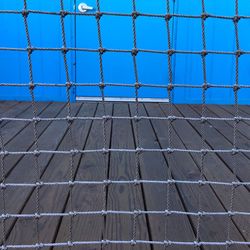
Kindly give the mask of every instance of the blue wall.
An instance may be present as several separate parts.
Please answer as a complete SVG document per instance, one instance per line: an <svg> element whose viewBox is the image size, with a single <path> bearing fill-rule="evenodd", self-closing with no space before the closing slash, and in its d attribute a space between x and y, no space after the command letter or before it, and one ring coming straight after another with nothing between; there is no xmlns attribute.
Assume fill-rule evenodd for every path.
<svg viewBox="0 0 250 250"><path fill-rule="evenodd" d="M56 15L30 14L28 20L31 42L33 47L54 48L62 48L62 43L60 17ZM67 15L65 19L65 25L67 46L71 47L95 49L99 47L96 20L94 16L77 16ZM133 48L132 17L126 17L108 16L104 15L101 19L102 42L104 48L122 49L129 50ZM66 79L62 53L58 51L33 51L32 56L34 82L49 83L65 83ZM99 54L95 52L69 51L66 56L69 67L70 81L78 83L100 83ZM170 24L172 32L171 41L175 50L202 51L201 19L186 18L172 18ZM142 49L168 50L166 24L163 18L138 17L136 21L137 35L137 47ZM146 84L153 84L168 85L168 71L167 56L163 54L139 53L137 57L138 74L139 82ZM236 51L234 25L232 20L208 18L206 22L206 36L207 50L226 51ZM27 56L27 52L7 51L0 50L0 83L29 83L29 72ZM132 57L130 53L104 53L103 58L104 81L110 83L123 83L134 84L135 80ZM203 85L202 61L200 55L178 53L172 57L173 75L173 82L177 84ZM235 55L208 54L206 58L207 82L218 85L233 85L235 81ZM0 34L5 34L0 37L0 47L26 48L27 44L22 14L0 14ZM171 0L171 12L178 14L201 15L201 0ZM173 89L173 99L175 103L201 103L201 89L183 87ZM66 92L64 87L35 87L36 100L50 100L59 101L66 100ZM212 14L234 16L234 0L207 1L206 0L206 12ZM29 87L6 87L0 86L0 100L30 100ZM206 95L208 103L234 103L233 89L215 88L209 88ZM128 13L132 12L132 0L100 0L101 6L101 11ZM144 13L166 14L166 0L149 1L137 0L137 11ZM27 0L28 9L56 12L60 11L60 0ZM250 19L241 19L238 24L241 50L250 51ZM239 84L249 85L250 73L249 74L250 55L242 55L239 60ZM105 95L116 97L135 97L134 87L105 87ZM100 96L100 91L98 87L73 87L71 91L71 101L75 100L75 96ZM140 88L138 97L168 97L166 89L158 88ZM23 10L23 1L18 0L0 0L0 10ZM85 2L96 9L96 0L64 0L65 10L74 11L74 5L78 6L79 2ZM250 4L248 0L239 0L239 15L250 15ZM249 103L250 89L240 89L239 94L239 103Z"/></svg>

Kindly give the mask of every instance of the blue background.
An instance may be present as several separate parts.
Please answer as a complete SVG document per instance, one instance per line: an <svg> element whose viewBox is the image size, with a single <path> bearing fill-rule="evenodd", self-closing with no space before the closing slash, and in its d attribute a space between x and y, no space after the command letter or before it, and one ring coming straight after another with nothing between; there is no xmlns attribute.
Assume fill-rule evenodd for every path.
<svg viewBox="0 0 250 250"><path fill-rule="evenodd" d="M32 47L55 48L62 48L62 41L60 15L46 15L29 13L28 22ZM65 26L67 46L71 47L95 49L99 48L96 20L94 16L80 16L66 15L65 20ZM132 17L121 17L104 15L101 19L101 27L103 47L109 49L123 49L131 50L133 46ZM65 83L66 79L62 53L58 51L33 51L32 57L34 82L45 83ZM172 18L170 22L172 47L176 50L202 51L201 18ZM71 82L82 83L100 83L99 53L95 52L71 51L67 52L67 58ZM136 18L137 40L137 47L141 49L168 50L166 24L164 18L140 17ZM108 83L121 83L134 84L135 78L131 53L118 52L120 53L105 52L103 56L104 81ZM167 55L140 52L137 56L139 83L168 85L168 72ZM236 51L234 25L232 20L209 18L205 22L207 50L226 51ZM29 83L27 52L0 50L0 83ZM173 83L199 85L203 85L202 61L200 55L188 54L176 54L172 56L173 78ZM206 58L207 70L207 83L219 85L235 85L235 55L208 54ZM0 14L0 47L26 48L27 44L22 14ZM200 15L202 11L201 0L171 0L171 13L194 15ZM201 103L202 90L184 87L173 89L173 102L178 103ZM220 15L235 16L235 0L210 1L206 0L206 13ZM66 100L66 92L64 87L39 87L34 88L36 100L45 100L62 101ZM218 88L211 88L206 91L207 103L234 103L234 94L232 89ZM30 100L29 87L6 87L0 86L0 100ZM132 13L132 0L100 0L101 11L109 12ZM166 14L166 0L147 1L143 0L136 0L137 11L143 13ZM27 0L28 9L60 12L60 0ZM240 49L244 51L250 51L250 19L240 19L239 24ZM250 55L245 54L239 58L239 84L250 85ZM113 86L105 88L105 96L116 97L135 97L135 90L131 87L121 87ZM100 96L100 91L98 87L73 87L71 91L71 101L75 100L76 96ZM139 97L168 98L167 89L146 87L139 90ZM23 0L0 0L0 10L23 10ZM96 10L96 0L64 0L64 8L69 11L78 11L77 7L80 2L84 2L95 8L93 14ZM250 15L250 4L248 0L239 0L239 15ZM242 88L239 92L239 102L250 104L250 90Z"/></svg>

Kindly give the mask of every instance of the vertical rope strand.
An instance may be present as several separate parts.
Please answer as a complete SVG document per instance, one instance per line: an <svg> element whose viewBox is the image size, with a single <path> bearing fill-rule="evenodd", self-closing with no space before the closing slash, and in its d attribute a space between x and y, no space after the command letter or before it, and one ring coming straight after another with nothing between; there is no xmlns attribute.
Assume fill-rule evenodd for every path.
<svg viewBox="0 0 250 250"><path fill-rule="evenodd" d="M68 67L67 54L68 51L67 46L65 28L65 18L67 14L67 13L64 9L64 0L60 0L60 22L61 26L62 46L62 53L63 57L66 80L65 88L66 86L67 111L68 132L69 134L70 140L70 144L72 151L72 152L69 156L69 178L71 183L73 183L74 179L74 144L72 128L72 121L73 123L71 109L70 94L70 90L72 86L71 82L70 81L70 76ZM68 235L69 241L68 247L70 250L72 246L73 236L73 214L72 214L69 219L69 237ZM73 185L69 185L69 203L70 211L74 211L73 202Z"/></svg>
<svg viewBox="0 0 250 250"><path fill-rule="evenodd" d="M206 153L205 152L205 126L206 118L205 120L206 114L206 91L208 88L206 70L206 54L207 56L206 47L206 40L205 27L205 23L207 16L206 12L205 11L205 0L201 0L202 8L201 22L202 36L202 47L203 49L201 57L202 57L203 82L202 95L201 118L202 122L201 127L201 149L200 170L200 177L201 183L205 180L204 173L204 161ZM201 216L200 212L202 211L202 202L201 200L202 184L199 186L200 190L198 197L198 209L199 215L197 218L196 243L200 241L200 234L201 220Z"/></svg>
<svg viewBox="0 0 250 250"><path fill-rule="evenodd" d="M172 30L173 33L173 29L171 29L170 30L170 21L172 17L170 14L170 1L168 0L166 2L167 7L166 5L167 12L165 20L166 22L167 35L168 49L169 53L168 54L168 81L169 81L167 90L169 101L168 106L169 112L169 116L173 118L173 104L172 100L173 82L172 62L172 58L173 52L172 53L171 35L171 30ZM169 181L167 185L166 202L166 207L165 228L165 236L164 236L166 244L165 248L167 248L169 239L168 238L168 220L169 212L171 208L170 203L170 197L171 185ZM168 121L168 147L172 149L172 121L170 118ZM172 173L170 161L168 159L168 165L167 176L168 180L172 180ZM170 155L171 151L170 150L168 155Z"/></svg>
<svg viewBox="0 0 250 250"><path fill-rule="evenodd" d="M5 188L6 190L5 181L5 159L4 161L5 155L1 155L0 158L1 177L0 188L1 188L2 198L2 214L6 214L6 205ZM2 244L4 250L6 243L6 218L2 218L1 223L2 221ZM4 152L5 151L4 142L1 129L2 127L2 122L0 122L0 150Z"/></svg>
<svg viewBox="0 0 250 250"><path fill-rule="evenodd" d="M138 14L136 8L136 0L132 0L132 22L133 44L133 48L131 53L132 55L134 72L135 82L135 90L136 112L136 116L138 119L139 115L139 90L140 86L138 74L137 62L136 57L138 53L137 44L137 43L136 20L138 16ZM137 182L140 178L140 144L139 125L139 121L137 118L135 121L135 135L136 145L137 149L135 157L136 157L135 162L135 179ZM137 218L139 215L139 213L135 213L133 217L133 224L132 237L131 244L132 246L136 245L137 233ZM137 203L138 201L137 189L139 188L139 184L135 184L135 192L134 207L134 211L137 211L138 209Z"/></svg>
<svg viewBox="0 0 250 250"><path fill-rule="evenodd" d="M97 10L95 17L96 17L97 27L98 38L99 48L99 62L100 78L100 82L99 86L100 90L103 109L104 117L103 115L102 126L103 146L103 150L104 172L104 179L107 180L108 178L108 156L109 158L107 139L107 120L108 120L107 116L105 100L105 82L104 78L103 61L103 55L105 51L103 47L102 37L101 26L101 19L102 15L101 11L100 0L96 0ZM102 207L103 213L103 234L102 238L105 239L106 237L106 228L107 214L106 214L108 203L107 205L108 186L108 182L104 182L103 185L103 203ZM103 249L105 245L103 243L101 246L102 250Z"/></svg>
<svg viewBox="0 0 250 250"><path fill-rule="evenodd" d="M233 88L234 94L234 109L235 117L239 117L238 97L239 83L239 58L241 54L240 50L240 46L238 28L238 22L240 19L238 11L239 7L238 6L238 0L235 0L235 17L233 21L235 30L236 53L235 56L235 84ZM232 213L234 209L234 201L236 185L232 185L231 188L231 193L230 197L229 210L230 212L228 217L227 234L227 241L228 243L226 249L228 249L231 245L231 227L233 223L232 218ZM237 182L237 171L236 173L237 165L237 161L236 157L237 151L237 123L238 123L237 119L235 119L233 125L233 150L232 155L233 161L232 159L233 165L233 182Z"/></svg>
<svg viewBox="0 0 250 250"><path fill-rule="evenodd" d="M29 69L29 89L32 102L33 116L35 119L37 116L37 107L35 99L34 88L35 88L33 76L33 67L31 55L33 50L32 49L28 23L28 14L29 14L27 6L27 0L24 0L24 7L22 13L24 22L26 38L27 42L28 65ZM41 172L38 160L39 154L38 139L37 124L37 120L34 119L33 124L34 143L35 151L34 158L35 164L36 178L36 182L39 183L41 182L40 178L41 174ZM40 185L37 185L35 191L36 189L36 218L35 216L36 223L36 227L37 241L39 244L40 240L40 230L39 226L40 210Z"/></svg>

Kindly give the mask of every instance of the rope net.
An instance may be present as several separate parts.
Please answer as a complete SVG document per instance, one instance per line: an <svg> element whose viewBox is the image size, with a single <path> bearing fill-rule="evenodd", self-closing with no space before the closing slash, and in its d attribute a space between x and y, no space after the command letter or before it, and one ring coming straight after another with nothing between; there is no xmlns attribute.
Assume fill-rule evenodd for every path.
<svg viewBox="0 0 250 250"><path fill-rule="evenodd" d="M136 0L131 0L132 8L130 13L107 12L102 11L100 0L96 0L96 11L81 13L64 9L64 0L57 0L61 8L57 11L31 10L27 1L23 0L23 10L0 10L0 16L13 14L22 16L26 37L27 47L23 48L5 47L0 46L0 51L27 52L29 75L29 83L0 83L0 87L27 88L30 95L32 110L32 117L12 117L1 114L0 146L1 180L1 213L0 217L2 228L1 249L22 249L76 248L83 249L94 244L98 249L114 245L122 246L161 249L171 246L177 249L186 248L214 249L227 248L248 249L250 244L249 227L250 214L249 201L249 168L242 174L237 171L243 159L249 163L250 148L243 145L242 133L238 131L240 124L249 125L250 118L239 110L238 93L240 89L247 89L250 85L239 84L239 61L242 56L249 55L250 51L242 51L237 27L242 19L250 19L250 16L239 15L238 0L235 0L235 14L231 16L221 16L206 12L205 0L200 0L202 8L199 15L172 13L170 6L173 2L166 0L166 14L141 13L137 9ZM102 40L102 16L119 16L130 17L132 21L133 48L129 50L104 48ZM54 15L60 19L62 48L35 47L30 37L29 21L30 15ZM96 20L99 48L67 47L65 20L66 16L88 16ZM41 83L34 81L33 56L38 51L62 51L66 83ZM71 51L99 53L100 83L78 83L71 80L67 54ZM161 19L165 20L168 50L156 50L137 48L137 21L140 17ZM173 19L199 19L201 27L202 51L177 50L173 47L171 23ZM134 72L135 84L115 83L107 83L104 78L103 55L109 53L131 53ZM141 53L166 54L168 81L166 85L140 83L136 56ZM236 47L236 51L219 51L207 49L206 21L212 19L233 22ZM199 55L202 68L203 84L179 84L173 82L173 58L176 54ZM207 58L210 54L235 56L234 70L235 80L234 85L208 83L207 78ZM61 87L65 89L67 99L64 114L41 116L41 105L36 99L36 87ZM213 88L227 88L234 94L234 111L230 117L212 116L208 109L206 92ZM202 95L199 115L184 116L173 103L173 93L176 88L200 88ZM71 103L71 89L77 86L99 86L101 99L96 110L85 113L76 110L77 104ZM113 104L106 101L105 88L123 86L134 89L134 100L127 115L116 113L110 108ZM153 112L145 114L144 105L139 99L141 89L146 88L162 88L169 100L165 107L163 116ZM12 140L6 140L8 131L6 125L22 123L32 132L32 146L22 149L10 146ZM67 124L65 145L55 147L41 140L41 123L54 124L60 129L60 124ZM228 146L219 145L212 147L209 143L209 125L222 123L232 127L231 140ZM179 124L199 124L199 141L194 144L183 146L181 138L177 138L176 132ZM115 134L114 124L118 127L131 126L133 133L126 136L135 139L126 148L110 142L110 126ZM99 142L89 147L84 144L79 147L77 131L84 127L95 128ZM130 157L124 167L133 171L129 178L113 178L109 171L112 160L112 153L117 159L115 165L118 169L123 157ZM60 211L47 210L43 202L53 190L62 190L64 205ZM165 124L165 140L156 147L153 141L144 138L149 131L146 125ZM110 206L110 197L115 188L123 187L133 199L130 205ZM22 161L29 166L29 171L34 172L33 179L20 178L22 181L11 178L11 173L15 170L7 165L16 162L15 166ZM44 164L57 163L57 167L67 164L67 170L62 179L46 177ZM83 159L87 161L91 156L97 159L95 165L101 165L102 169L94 168L101 173L92 176L85 175L86 169L81 170L83 174L77 175L81 168L80 163ZM179 161L183 155L193 158L199 173L192 177L192 170L182 177L177 170L187 163ZM203 237L205 229L217 221L224 224L224 238L219 240L216 235L209 238ZM82 232L86 232L91 223L98 223L96 231L87 240L83 233L77 232L80 237L76 238L76 218L90 218L84 222ZM26 223L34 235L28 237L28 241L13 243L12 231L16 228L27 228ZM23 194L27 202L29 198L33 201L30 209L9 209L10 203ZM221 204L208 207L203 194L224 190L220 195ZM195 204L186 207L174 206L178 197L182 197L179 203L186 199L183 195L183 190L187 190L187 200L191 192L196 196ZM151 171L152 175L147 177L142 173L146 160L156 172L158 164L165 171L161 179ZM140 194L146 195L149 191L153 194L159 193L161 199L152 198L152 203L162 203L158 207L142 204ZM221 164L230 165L226 176L220 176L219 172L209 176L211 165L219 168ZM43 239L49 238L43 227L47 222L50 227L55 226L55 234L50 241ZM173 236L174 227L187 220L191 228L179 228L179 234ZM128 220L127 232L123 231L119 233L118 224ZM159 220L163 235L159 236L153 233ZM91 200L91 192L98 192L99 200ZM116 218L117 225L110 229L110 218ZM239 203L238 191L239 189L245 202ZM108 237L110 231L117 231L117 237ZM80 206L86 203L85 199L90 199L91 206ZM65 229L58 239L60 225ZM241 223L246 223L244 230L240 230ZM91 104L85 104L86 109L91 109ZM163 157L163 162L158 163L158 157ZM19 172L20 177L27 173ZM119 217L126 218L119 222ZM184 125L182 130L187 129Z"/></svg>

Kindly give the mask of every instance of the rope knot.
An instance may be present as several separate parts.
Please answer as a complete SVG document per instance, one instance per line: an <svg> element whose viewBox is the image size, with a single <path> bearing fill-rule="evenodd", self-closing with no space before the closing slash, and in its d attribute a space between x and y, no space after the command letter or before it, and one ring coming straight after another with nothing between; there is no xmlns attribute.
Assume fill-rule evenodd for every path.
<svg viewBox="0 0 250 250"><path fill-rule="evenodd" d="M40 219L41 215L39 213L35 213L34 215L36 219Z"/></svg>
<svg viewBox="0 0 250 250"><path fill-rule="evenodd" d="M172 245L172 242L169 240L164 240L164 245L167 247Z"/></svg>
<svg viewBox="0 0 250 250"><path fill-rule="evenodd" d="M202 50L201 52L201 56L204 57L208 55L208 52L206 50Z"/></svg>
<svg viewBox="0 0 250 250"><path fill-rule="evenodd" d="M207 117L201 117L201 123L203 123L207 122Z"/></svg>
<svg viewBox="0 0 250 250"><path fill-rule="evenodd" d="M30 83L29 84L29 88L30 90L34 90L35 86L36 85L32 82Z"/></svg>
<svg viewBox="0 0 250 250"><path fill-rule="evenodd" d="M202 243L195 241L193 242L195 247L200 247L202 245L200 244Z"/></svg>
<svg viewBox="0 0 250 250"><path fill-rule="evenodd" d="M201 16L202 19L205 20L209 17L209 14L206 13L202 13Z"/></svg>
<svg viewBox="0 0 250 250"><path fill-rule="evenodd" d="M72 83L70 82L66 82L66 86L69 90L72 86Z"/></svg>
<svg viewBox="0 0 250 250"><path fill-rule="evenodd" d="M141 84L137 82L135 84L135 88L138 89L141 87Z"/></svg>
<svg viewBox="0 0 250 250"><path fill-rule="evenodd" d="M170 216L172 214L171 211L167 210L164 211L166 216Z"/></svg>
<svg viewBox="0 0 250 250"><path fill-rule="evenodd" d="M168 84L167 89L167 90L172 91L174 88L173 84L172 83Z"/></svg>
<svg viewBox="0 0 250 250"><path fill-rule="evenodd" d="M73 187L74 186L74 182L72 181L68 181L69 187Z"/></svg>
<svg viewBox="0 0 250 250"><path fill-rule="evenodd" d="M234 92L238 91L240 89L239 85L236 85L236 83L233 87Z"/></svg>
<svg viewBox="0 0 250 250"><path fill-rule="evenodd" d="M26 18L29 14L29 11L25 9L23 10L22 11L22 16Z"/></svg>
<svg viewBox="0 0 250 250"><path fill-rule="evenodd" d="M238 152L237 148L233 148L232 151L232 155L236 155L239 151Z"/></svg>
<svg viewBox="0 0 250 250"><path fill-rule="evenodd" d="M99 82L99 87L100 89L104 89L106 87L105 83L101 82L100 84Z"/></svg>
<svg viewBox="0 0 250 250"><path fill-rule="evenodd" d="M68 12L64 11L66 10L61 10L60 13L61 17L63 18L67 16Z"/></svg>
<svg viewBox="0 0 250 250"><path fill-rule="evenodd" d="M140 183L140 181L136 179L135 178L133 182L135 186L136 185L139 185Z"/></svg>
<svg viewBox="0 0 250 250"><path fill-rule="evenodd" d="M202 86L202 88L206 91L210 86L206 83L205 82Z"/></svg>
<svg viewBox="0 0 250 250"><path fill-rule="evenodd" d="M68 241L67 244L69 247L73 247L74 245L72 241Z"/></svg>
<svg viewBox="0 0 250 250"><path fill-rule="evenodd" d="M61 50L63 54L65 54L70 50L68 48L64 47L62 47Z"/></svg>
<svg viewBox="0 0 250 250"><path fill-rule="evenodd" d="M131 54L134 56L136 56L138 53L139 52L137 48L133 48L131 51Z"/></svg>
<svg viewBox="0 0 250 250"><path fill-rule="evenodd" d="M39 182L36 182L36 187L40 188L41 187L45 184L41 181L37 181Z"/></svg>
<svg viewBox="0 0 250 250"><path fill-rule="evenodd" d="M98 50L100 54L104 54L106 51L106 49L102 47L101 46Z"/></svg>
<svg viewBox="0 0 250 250"><path fill-rule="evenodd" d="M134 246L136 245L136 240L131 240L131 245Z"/></svg>
<svg viewBox="0 0 250 250"><path fill-rule="evenodd" d="M171 56L175 53L175 50L171 49L170 48L167 52L168 55Z"/></svg>
<svg viewBox="0 0 250 250"><path fill-rule="evenodd" d="M28 46L26 49L30 56L30 53L31 55L34 50L33 48Z"/></svg>
<svg viewBox="0 0 250 250"><path fill-rule="evenodd" d="M38 157L40 155L40 151L38 150L34 150L33 153L34 156Z"/></svg>
<svg viewBox="0 0 250 250"><path fill-rule="evenodd" d="M237 50L235 53L235 55L239 57L244 54L244 52L240 50Z"/></svg>
<svg viewBox="0 0 250 250"><path fill-rule="evenodd" d="M167 148L166 151L169 155L170 154L174 152L175 151L171 148Z"/></svg>
<svg viewBox="0 0 250 250"><path fill-rule="evenodd" d="M131 14L134 20L135 19L139 16L139 13L136 11L133 11L135 12L131 12L133 13Z"/></svg>
<svg viewBox="0 0 250 250"><path fill-rule="evenodd" d="M225 242L227 246L231 246L232 245L232 241L229 241L229 240Z"/></svg>
<svg viewBox="0 0 250 250"><path fill-rule="evenodd" d="M101 16L102 18L103 13L101 12L96 12L95 15L96 19L99 20L100 20Z"/></svg>
<svg viewBox="0 0 250 250"><path fill-rule="evenodd" d="M0 182L0 189L4 190L5 188L6 190L6 184L2 182L1 184Z"/></svg>
<svg viewBox="0 0 250 250"><path fill-rule="evenodd" d="M237 15L238 16L234 16L233 21L234 23L238 23L241 18L241 17Z"/></svg>
<svg viewBox="0 0 250 250"><path fill-rule="evenodd" d="M166 14L165 16L165 20L167 21L171 21L170 20L172 17L172 15L170 14Z"/></svg>
<svg viewBox="0 0 250 250"><path fill-rule="evenodd" d="M107 186L111 184L111 180L103 180L104 185Z"/></svg>

